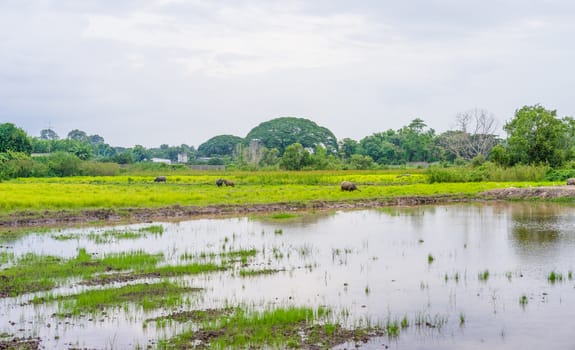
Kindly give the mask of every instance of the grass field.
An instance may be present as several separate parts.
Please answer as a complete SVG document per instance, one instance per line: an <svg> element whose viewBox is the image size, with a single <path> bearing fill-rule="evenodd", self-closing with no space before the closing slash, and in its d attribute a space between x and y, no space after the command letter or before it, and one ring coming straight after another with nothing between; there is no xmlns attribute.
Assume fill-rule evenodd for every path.
<svg viewBox="0 0 575 350"><path fill-rule="evenodd" d="M330 201L341 201L357 199L378 199L402 196L420 196L444 194L470 196L489 189L513 186L517 187L553 185L553 182L485 182L463 183L428 183L426 175L422 173L403 173L386 171L378 172L363 172L327 171L325 172L243 172L219 174L196 173L198 174L168 176L168 183L153 183L154 176L123 176L44 178L23 178L0 183L0 212L5 214L21 211L94 209L103 208L152 208L176 205L189 206L201 206L227 204L259 204L285 202ZM342 192L338 186L343 180L354 181L361 191L351 192ZM215 182L220 176L235 182L235 187L216 187Z"/></svg>

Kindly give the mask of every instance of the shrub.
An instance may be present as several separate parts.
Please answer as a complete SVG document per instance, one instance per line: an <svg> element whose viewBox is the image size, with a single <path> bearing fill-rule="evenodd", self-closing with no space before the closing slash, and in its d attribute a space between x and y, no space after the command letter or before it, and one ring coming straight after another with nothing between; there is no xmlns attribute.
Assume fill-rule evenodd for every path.
<svg viewBox="0 0 575 350"><path fill-rule="evenodd" d="M92 176L111 176L118 175L120 168L118 164L114 163L107 163L88 161L86 161L79 164L79 175Z"/></svg>

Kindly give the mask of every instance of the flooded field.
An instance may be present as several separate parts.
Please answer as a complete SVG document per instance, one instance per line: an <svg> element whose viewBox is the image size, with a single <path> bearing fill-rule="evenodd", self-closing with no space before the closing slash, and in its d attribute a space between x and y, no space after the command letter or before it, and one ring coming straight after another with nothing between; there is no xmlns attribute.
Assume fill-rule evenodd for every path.
<svg viewBox="0 0 575 350"><path fill-rule="evenodd" d="M346 329L365 329L364 336L344 336L336 342L325 341L335 334L332 328L322 331L298 329L292 336L309 339L319 331L317 347L380 349L444 349L575 348L575 206L526 203L496 203L414 207L316 213L280 214L255 218L201 219L176 223L155 222L136 225L57 230L0 236L0 342L28 339L32 348L102 349L204 347L233 327L202 332L201 321L218 318L220 325L237 313L312 310L304 318ZM288 338L270 346L279 348L314 346ZM37 271L40 275L26 281L24 277Z"/></svg>

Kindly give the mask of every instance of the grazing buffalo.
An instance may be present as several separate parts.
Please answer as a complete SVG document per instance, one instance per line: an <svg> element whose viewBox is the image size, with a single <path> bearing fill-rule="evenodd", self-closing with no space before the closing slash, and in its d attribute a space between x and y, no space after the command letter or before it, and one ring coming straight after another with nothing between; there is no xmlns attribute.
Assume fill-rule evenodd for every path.
<svg viewBox="0 0 575 350"><path fill-rule="evenodd" d="M227 180L223 180L224 184L227 186L229 186L234 187L235 185L236 184L232 181Z"/></svg>
<svg viewBox="0 0 575 350"><path fill-rule="evenodd" d="M155 182L166 182L167 180L166 176L157 176L154 181Z"/></svg>
<svg viewBox="0 0 575 350"><path fill-rule="evenodd" d="M343 181L341 184L341 190L344 191L352 191L356 190L360 191L355 184L355 183L348 181Z"/></svg>
<svg viewBox="0 0 575 350"><path fill-rule="evenodd" d="M575 185L575 178L568 178L567 181L567 185Z"/></svg>
<svg viewBox="0 0 575 350"><path fill-rule="evenodd" d="M220 180L219 178L216 182L217 187L222 187L223 183L224 185L225 180L220 178Z"/></svg>

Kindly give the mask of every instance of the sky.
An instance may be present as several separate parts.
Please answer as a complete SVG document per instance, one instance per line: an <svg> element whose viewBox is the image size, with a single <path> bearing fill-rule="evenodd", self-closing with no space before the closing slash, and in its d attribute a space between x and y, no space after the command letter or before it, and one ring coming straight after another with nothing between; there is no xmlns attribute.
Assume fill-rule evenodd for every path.
<svg viewBox="0 0 575 350"><path fill-rule="evenodd" d="M255 126L270 119L287 116L305 118L331 130L339 140L346 138L359 140L374 133L404 127L417 117L438 133L455 128L455 115L478 107L492 113L500 129L521 106L540 104L562 116L575 116L575 2L567 0L301 0L0 0L0 123L10 122L37 137L42 129L52 128L62 139L75 129L102 136L109 145L157 147L162 144L198 146L215 135L245 136Z"/></svg>

